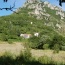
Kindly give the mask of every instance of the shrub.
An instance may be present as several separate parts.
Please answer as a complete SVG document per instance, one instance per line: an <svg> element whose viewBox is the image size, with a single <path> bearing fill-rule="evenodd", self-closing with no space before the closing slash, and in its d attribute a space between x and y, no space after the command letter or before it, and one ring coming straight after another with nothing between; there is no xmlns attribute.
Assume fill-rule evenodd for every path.
<svg viewBox="0 0 65 65"><path fill-rule="evenodd" d="M64 37L60 36L62 35L56 34L55 34L52 41L51 40L50 48L55 50L53 51L55 52L59 52L59 50L62 50L62 44L64 46L65 45L64 41Z"/></svg>
<svg viewBox="0 0 65 65"><path fill-rule="evenodd" d="M12 40L8 39L8 43L11 44L13 43Z"/></svg>
<svg viewBox="0 0 65 65"><path fill-rule="evenodd" d="M65 51L65 46L61 46L61 49Z"/></svg>
<svg viewBox="0 0 65 65"><path fill-rule="evenodd" d="M4 34L2 34L2 40L4 41L8 41L8 36Z"/></svg>
<svg viewBox="0 0 65 65"><path fill-rule="evenodd" d="M59 44L55 44L53 48L54 50L53 54L54 53L59 53L60 48Z"/></svg>
<svg viewBox="0 0 65 65"><path fill-rule="evenodd" d="M45 64L51 64L52 61L50 57L46 56L41 56L38 60L40 63Z"/></svg>
<svg viewBox="0 0 65 65"><path fill-rule="evenodd" d="M30 50L31 49L27 48L26 49L24 52L23 57L26 62L31 60L32 57L31 56Z"/></svg>
<svg viewBox="0 0 65 65"><path fill-rule="evenodd" d="M43 49L49 49L49 44L44 44L43 47Z"/></svg>
<svg viewBox="0 0 65 65"><path fill-rule="evenodd" d="M38 48L39 44L39 37L37 37L33 36L33 37L29 39L29 47L34 48Z"/></svg>
<svg viewBox="0 0 65 65"><path fill-rule="evenodd" d="M39 41L39 46L38 47L42 49L44 48L42 47L48 46L49 47L50 42L51 44L51 40L50 36L46 35L42 35L42 36ZM47 46L47 44L48 44L48 45Z"/></svg>

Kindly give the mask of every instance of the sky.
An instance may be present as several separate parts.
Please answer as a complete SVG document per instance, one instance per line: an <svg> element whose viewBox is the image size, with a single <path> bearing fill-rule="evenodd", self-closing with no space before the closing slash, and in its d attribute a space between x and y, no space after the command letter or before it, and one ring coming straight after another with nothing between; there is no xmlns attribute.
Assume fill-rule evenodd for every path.
<svg viewBox="0 0 65 65"><path fill-rule="evenodd" d="M8 0L8 2L6 3L3 2L3 0L0 0L0 8L8 8L11 6L13 6L13 5L15 1L15 8L17 8L22 7L26 0ZM0 10L0 16L3 16L12 14L13 12L9 10L7 11L4 9L2 10ZM15 9L14 8L14 10L15 10Z"/></svg>
<svg viewBox="0 0 65 65"><path fill-rule="evenodd" d="M61 8L65 11L65 3L62 3L62 8L59 4L59 0L45 0L48 1L52 4L57 6Z"/></svg>
<svg viewBox="0 0 65 65"><path fill-rule="evenodd" d="M6 3L3 2L3 0L0 0L0 8L9 8L11 5L12 7L15 1L15 8L17 8L22 7L26 0L8 0L8 2ZM56 5L62 8L65 12L65 6L64 8L65 4L64 2L62 5L62 7L60 6L59 5L59 1L55 0L44 0L50 2L51 4ZM0 16L4 16L12 14L13 12L9 10L8 11L4 10L0 10ZM15 10L15 9L14 8L14 10Z"/></svg>

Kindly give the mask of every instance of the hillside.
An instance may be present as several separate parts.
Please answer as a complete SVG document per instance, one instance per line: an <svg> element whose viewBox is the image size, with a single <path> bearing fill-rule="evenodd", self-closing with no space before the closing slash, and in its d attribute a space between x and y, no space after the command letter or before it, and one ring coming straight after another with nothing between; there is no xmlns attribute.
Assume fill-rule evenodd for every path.
<svg viewBox="0 0 65 65"><path fill-rule="evenodd" d="M23 40L23 38L19 36L22 34L31 34L32 36L32 38L28 39L31 44L29 44L33 47L31 48L38 48L39 46L42 47L39 45L43 45L42 46L47 43L47 44L50 43L50 48L51 48L55 45L51 43L57 43L59 47L60 44L63 48L64 50L65 48L65 25L64 27L65 23L65 15L64 11L60 8L54 5L52 5L48 2L47 1L43 2L39 0L32 0L34 1L30 0L27 0L23 6L24 7L21 7L15 11L19 14L14 13L10 15L6 16L4 16L0 17L0 40L4 41L17 40L15 41L19 40ZM34 37L34 33L39 33L39 36L38 37ZM33 45L32 44L32 43L37 43ZM59 48L61 49L60 46ZM55 40L56 38L56 42Z"/></svg>
<svg viewBox="0 0 65 65"><path fill-rule="evenodd" d="M46 1L36 0L28 0L24 3L23 7L18 8L16 11L18 13L14 13L10 15L6 16L1 16L0 19L0 65L65 65L65 11L64 11L60 8L54 5L53 5Z"/></svg>

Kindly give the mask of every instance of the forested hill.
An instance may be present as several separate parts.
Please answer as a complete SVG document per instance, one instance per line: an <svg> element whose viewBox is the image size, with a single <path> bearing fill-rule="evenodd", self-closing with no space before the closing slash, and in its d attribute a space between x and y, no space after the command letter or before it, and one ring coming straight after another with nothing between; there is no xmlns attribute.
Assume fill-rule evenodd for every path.
<svg viewBox="0 0 65 65"><path fill-rule="evenodd" d="M65 38L65 15L64 11L60 8L54 5L52 5L48 2L47 1L43 2L39 0L27 0L23 6L24 7L21 7L15 11L19 14L14 13L10 15L6 16L4 16L0 17L0 40L7 41L11 39L19 39L20 38L20 34L23 34L21 33L26 34L32 34L32 36L35 32L39 33L39 35L40 39L45 37L46 39L46 37L52 39L54 39L52 38L56 35L58 35L64 38L62 39L65 39L64 36Z"/></svg>

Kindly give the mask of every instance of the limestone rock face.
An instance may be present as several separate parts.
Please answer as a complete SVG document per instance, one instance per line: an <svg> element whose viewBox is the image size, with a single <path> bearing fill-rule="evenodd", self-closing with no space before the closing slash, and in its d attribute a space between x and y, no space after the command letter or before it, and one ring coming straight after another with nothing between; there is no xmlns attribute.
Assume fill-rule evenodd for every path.
<svg viewBox="0 0 65 65"><path fill-rule="evenodd" d="M40 2L40 0L27 0L27 3L33 3Z"/></svg>
<svg viewBox="0 0 65 65"><path fill-rule="evenodd" d="M62 20L63 18L64 20L65 14L61 11L56 11L56 15L60 15Z"/></svg>
<svg viewBox="0 0 65 65"><path fill-rule="evenodd" d="M52 10L56 11L55 14L55 15L59 16L57 15L60 15L60 19L64 20L63 19L65 18L65 14L62 9L63 8L56 7L58 6L53 5L46 1L42 2L41 0L27 0L24 5L23 7L25 7L29 9L34 9L32 11L28 12L29 16L31 14L36 16L38 20L39 19L43 19L43 17L44 15L46 20L47 19L51 16L50 15L45 8L48 8Z"/></svg>

